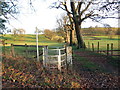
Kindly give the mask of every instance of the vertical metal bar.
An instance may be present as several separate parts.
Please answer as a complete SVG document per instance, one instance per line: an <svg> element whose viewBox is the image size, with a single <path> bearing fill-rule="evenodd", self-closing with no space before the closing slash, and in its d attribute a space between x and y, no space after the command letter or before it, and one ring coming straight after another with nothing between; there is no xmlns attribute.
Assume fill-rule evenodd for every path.
<svg viewBox="0 0 120 90"><path fill-rule="evenodd" d="M43 47L43 66L45 66L45 47Z"/></svg>
<svg viewBox="0 0 120 90"><path fill-rule="evenodd" d="M59 52L58 61L58 68L61 72L61 50L59 48Z"/></svg>
<svg viewBox="0 0 120 90"><path fill-rule="evenodd" d="M36 40L37 52L37 61L39 61L39 55L38 42L38 30L36 26Z"/></svg>

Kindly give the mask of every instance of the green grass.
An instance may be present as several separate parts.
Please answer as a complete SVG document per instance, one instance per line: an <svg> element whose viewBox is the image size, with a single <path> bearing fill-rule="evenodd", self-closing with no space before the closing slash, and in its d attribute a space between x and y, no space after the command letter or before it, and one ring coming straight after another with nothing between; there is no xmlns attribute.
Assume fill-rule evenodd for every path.
<svg viewBox="0 0 120 90"><path fill-rule="evenodd" d="M87 47L88 47L88 41L90 44L90 48L92 48L92 43L94 43L95 50L97 50L97 45L99 41L100 45L100 50L106 50L107 43L108 44L109 44L113 43L115 51L117 48L118 50L118 41L120 40L119 35L114 35L111 40L109 37L110 36L83 36L83 38L85 42ZM16 36L16 37L12 35L8 34L6 35L2 38L7 39L6 42L6 44L7 42L9 47L11 43L16 44L22 45L26 44L31 45L36 45L36 36L34 35L29 34L21 36ZM48 39L43 35L39 35L39 45L47 45L51 48L61 47L65 44L63 43L59 43L55 41L52 41Z"/></svg>
<svg viewBox="0 0 120 90"><path fill-rule="evenodd" d="M120 68L120 57L115 56L109 57L111 56L107 57L109 60L109 62L108 63L113 66L117 68Z"/></svg>
<svg viewBox="0 0 120 90"><path fill-rule="evenodd" d="M94 43L95 50L97 50L97 44L99 41L100 45L100 50L106 50L107 43L108 44L109 44L113 43L114 45L114 50L117 49L118 49L118 43L119 37L118 35L114 35L111 40L109 37L110 36L83 36L83 38L85 42L87 47L88 47L88 42L90 42L90 49L92 46L91 44ZM28 45L36 45L36 35L27 34L20 36L14 36L10 34L5 35L2 39L7 39L6 42L7 43L8 43L6 46L7 53L9 51L10 53L11 48L10 46L12 42L12 44L23 45L27 44ZM63 47L64 43L59 43L55 41L52 41L48 39L43 35L39 35L39 45L48 45L49 48L52 48ZM21 53L22 55L26 55L22 52L25 50L25 47L15 47L15 51ZM30 47L30 48L27 49L29 50L36 50L36 48L34 48ZM35 57L36 54L37 53L33 53ZM74 51L76 47L73 47ZM83 50L84 52L84 49L80 49Z"/></svg>
<svg viewBox="0 0 120 90"><path fill-rule="evenodd" d="M73 57L75 57L75 60L79 60L79 62L83 65L81 66L87 70L92 71L97 71L95 70L102 72L109 72L104 69L104 68L97 64L88 60L86 57L83 57L76 55L73 53ZM119 68L120 66L120 61L119 63L120 57L114 56L103 56L109 60L108 63L110 65L116 68ZM74 45L73 48L74 51L79 51L77 52L82 51L80 52L85 51L90 51L87 49L76 49L76 48ZM87 54L92 55L98 56L103 55L102 53L101 53L91 52Z"/></svg>
<svg viewBox="0 0 120 90"><path fill-rule="evenodd" d="M31 45L36 45L36 35L30 35L30 34L19 36L15 36L9 34L5 35L2 39L8 39L4 42L7 43L6 47L5 48L5 52L6 54L10 54L11 50L11 44L18 45L26 45L24 44ZM63 47L64 43L59 43L55 41L52 41L48 39L43 35L39 35L39 40L38 44L41 45L48 45L48 48L52 48ZM15 55L17 56L21 56L26 57L32 58L36 57L36 52L30 52L30 55L28 52L27 57L25 51L25 47L18 46L20 47L14 46ZM36 49L36 47L28 47L27 49L31 51L35 51ZM42 52L42 48L39 48L40 52L41 54ZM1 49L4 51L4 48ZM40 58L42 58L41 56Z"/></svg>
<svg viewBox="0 0 120 90"><path fill-rule="evenodd" d="M117 47L119 47L118 42L120 39L118 35L114 35L111 40L109 37L110 36L84 36L83 38L85 42L87 47L88 47L88 41L90 44L90 48L92 48L92 43L94 43L94 47L96 51L97 49L98 41L100 45L100 50L105 50L108 48L106 48L108 43L109 45L110 43L110 47L112 42L114 46L113 45L114 50L120 49Z"/></svg>
<svg viewBox="0 0 120 90"><path fill-rule="evenodd" d="M9 35L5 35L2 39L7 39L6 42L6 44L7 42L9 47L11 43L14 44L22 45L26 44L31 45L36 45L36 35L31 35L29 34L21 36L16 36L16 37L12 35L8 34ZM52 41L48 39L43 35L39 35L39 45L48 45L50 47L54 46L55 47L60 47L64 44L63 43L59 43L55 41Z"/></svg>
<svg viewBox="0 0 120 90"><path fill-rule="evenodd" d="M83 57L73 54L73 57L75 57L75 60L79 60L79 62L80 62L83 69L84 70L90 71L94 71L105 72L105 70L100 66L95 63L88 60L87 58Z"/></svg>
<svg viewBox="0 0 120 90"><path fill-rule="evenodd" d="M80 77L79 78L75 78L78 76L75 76L72 72L72 71L68 73L70 74L65 73L63 74L55 73L51 73L49 76L49 71L45 70L44 69L40 63L34 61L28 60L30 59L19 58L16 57L16 58L9 56L11 55L6 55L3 60L3 75L2 75L5 82L4 85L7 82L10 84L11 81L13 86L13 84L15 79L18 83L17 85L19 86L20 83L21 86L21 81L23 85L25 85L27 84L31 86L31 85L35 85L44 87L48 87L53 85L53 87L55 87L59 85L62 87L66 87L68 88L72 87L72 84L70 83L75 83L73 82L79 83L78 81ZM22 45L26 44L31 45L36 45L36 40L35 35L25 35L22 37L21 38L17 36L15 39L12 35L7 35L3 37L5 38L3 39L7 39L6 43L9 43L6 48L6 50L7 52L11 50L10 44L12 43L15 44ZM96 71L104 72L104 69L95 63L91 62L85 58L74 54L73 55L74 58L75 56L75 60L79 60L85 70L94 71L98 70ZM39 35L39 45L48 45L50 49L51 48L62 47L63 45L63 43L59 43L54 41L50 41L50 40L44 37L44 35ZM22 52L26 49L23 47L14 47L16 52L22 53L20 54L24 56L25 56L25 53ZM85 42L90 41L90 43L94 42L98 42L95 40L90 40L89 37L86 37ZM63 77L61 78L64 79L65 84L62 85L60 84L64 82L59 81L62 79L60 78L57 77ZM35 56L35 53L31 54L28 56L31 57ZM105 46L104 39L100 39L104 42L103 43L101 42L105 48ZM36 48L27 48L30 50L36 50ZM115 40L113 40L113 44L114 43L117 41ZM108 42L112 42L111 40L108 40ZM73 47L74 50L77 50L75 49L77 48ZM83 50L84 52L84 49L81 49L81 51ZM14 86L14 87L18 87L16 86ZM105 38L104 36L103 38ZM11 74L12 72L12 76ZM21 77L22 75L22 79ZM23 74L20 74L21 73Z"/></svg>

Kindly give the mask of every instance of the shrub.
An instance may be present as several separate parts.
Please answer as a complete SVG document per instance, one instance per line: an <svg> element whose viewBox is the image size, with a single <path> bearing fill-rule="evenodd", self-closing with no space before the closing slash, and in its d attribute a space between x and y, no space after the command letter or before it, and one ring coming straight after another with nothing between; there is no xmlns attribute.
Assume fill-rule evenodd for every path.
<svg viewBox="0 0 120 90"><path fill-rule="evenodd" d="M57 41L60 43L64 42L63 41L62 37L61 39L60 37Z"/></svg>

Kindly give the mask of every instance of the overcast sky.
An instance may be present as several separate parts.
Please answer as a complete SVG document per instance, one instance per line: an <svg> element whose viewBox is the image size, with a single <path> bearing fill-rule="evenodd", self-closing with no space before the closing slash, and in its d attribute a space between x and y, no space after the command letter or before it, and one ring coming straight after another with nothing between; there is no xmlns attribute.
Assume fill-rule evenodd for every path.
<svg viewBox="0 0 120 90"><path fill-rule="evenodd" d="M53 29L57 27L56 20L56 18L58 18L65 13L63 10L59 9L50 9L49 7L52 3L53 2L55 1L53 0L45 0L47 1L41 0L34 0L33 4L35 11L35 13L33 9L32 11L30 7L28 4L28 2L25 2L28 0L19 0L19 2L21 6L19 7L20 9L20 14L15 15L15 17L18 19L16 20L13 18L10 19L10 25L8 26L10 29L17 28L21 28L25 29L27 34L31 34L34 33L35 29L35 27L39 27L38 28L43 30L46 29ZM88 20L82 24L82 27L87 27L94 26L98 25L99 26L103 26L97 23L92 23L92 21ZM108 23L109 24L113 27L117 27L118 23L118 20L108 19L110 20L104 20L104 23Z"/></svg>

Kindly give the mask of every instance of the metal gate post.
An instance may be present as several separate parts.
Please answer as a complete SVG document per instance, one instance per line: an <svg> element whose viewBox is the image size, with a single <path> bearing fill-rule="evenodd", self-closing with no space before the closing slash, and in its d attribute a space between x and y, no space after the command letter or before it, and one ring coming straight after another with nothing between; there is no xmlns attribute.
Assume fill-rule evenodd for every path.
<svg viewBox="0 0 120 90"><path fill-rule="evenodd" d="M59 52L58 61L58 68L61 72L61 50L59 48Z"/></svg>

